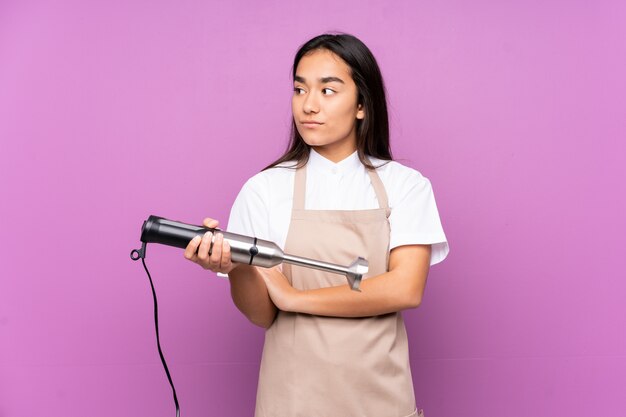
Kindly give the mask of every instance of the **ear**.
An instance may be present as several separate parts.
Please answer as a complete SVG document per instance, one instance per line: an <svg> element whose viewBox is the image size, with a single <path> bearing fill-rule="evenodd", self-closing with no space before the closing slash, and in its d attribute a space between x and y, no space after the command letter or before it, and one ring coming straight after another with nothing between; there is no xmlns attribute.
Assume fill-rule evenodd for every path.
<svg viewBox="0 0 626 417"><path fill-rule="evenodd" d="M362 105L363 104L358 104L356 118L361 120L365 118L365 111Z"/></svg>

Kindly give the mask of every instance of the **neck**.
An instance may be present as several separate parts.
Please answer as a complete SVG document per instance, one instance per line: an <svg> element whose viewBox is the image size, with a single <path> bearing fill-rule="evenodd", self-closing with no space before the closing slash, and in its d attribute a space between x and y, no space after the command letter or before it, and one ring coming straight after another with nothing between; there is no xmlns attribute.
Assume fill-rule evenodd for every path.
<svg viewBox="0 0 626 417"><path fill-rule="evenodd" d="M337 163L343 160L352 154L357 150L356 145L356 140L347 142L331 144L322 146L313 146L312 148L318 153L325 158L335 163Z"/></svg>

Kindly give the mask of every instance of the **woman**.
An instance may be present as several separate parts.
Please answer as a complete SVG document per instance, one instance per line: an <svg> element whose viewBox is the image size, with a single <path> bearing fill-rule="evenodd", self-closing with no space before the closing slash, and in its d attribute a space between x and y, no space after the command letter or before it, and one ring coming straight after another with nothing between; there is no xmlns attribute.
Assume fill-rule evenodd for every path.
<svg viewBox="0 0 626 417"><path fill-rule="evenodd" d="M245 183L233 206L227 230L274 241L288 253L345 265L360 255L369 260L369 272L363 279L360 292L351 291L343 276L291 265L269 269L231 263L229 246L220 234L191 240L184 257L212 271L229 274L233 302L254 323L267 329L260 371L256 410L256 417L334 416L417 417L409 362L407 337L400 310L418 307L422 298L430 265L445 259L448 249L429 181L418 172L393 161L389 146L388 119L383 81L377 63L368 48L354 36L325 34L309 40L296 54L293 69L294 93L292 101L293 121L290 146L284 156ZM217 220L205 219L205 227L217 227Z"/></svg>

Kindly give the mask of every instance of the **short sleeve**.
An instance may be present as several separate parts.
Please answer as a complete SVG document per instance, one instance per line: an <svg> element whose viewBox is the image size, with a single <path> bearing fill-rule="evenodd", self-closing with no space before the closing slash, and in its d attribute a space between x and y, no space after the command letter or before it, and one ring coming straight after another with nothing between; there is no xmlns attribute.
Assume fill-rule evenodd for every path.
<svg viewBox="0 0 626 417"><path fill-rule="evenodd" d="M403 245L418 244L432 244L431 263L433 265L444 260L449 251L449 246L442 226L430 181L416 171L412 171L398 187L397 201L392 202L391 213L389 219L391 228L390 249Z"/></svg>
<svg viewBox="0 0 626 417"><path fill-rule="evenodd" d="M269 240L269 213L266 197L267 191L259 178L255 176L248 180L241 189L232 206L226 230L233 233L257 237L261 239ZM227 278L227 274L217 273L218 276Z"/></svg>
<svg viewBox="0 0 626 417"><path fill-rule="evenodd" d="M267 191L258 177L251 177L244 185L240 191L231 209L227 230L234 233L257 237L261 239L269 239L269 216L266 195Z"/></svg>

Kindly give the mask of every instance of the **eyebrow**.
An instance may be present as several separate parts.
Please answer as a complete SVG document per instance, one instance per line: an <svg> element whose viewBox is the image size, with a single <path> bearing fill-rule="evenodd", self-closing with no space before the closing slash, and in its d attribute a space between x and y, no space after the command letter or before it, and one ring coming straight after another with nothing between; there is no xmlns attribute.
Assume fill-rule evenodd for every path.
<svg viewBox="0 0 626 417"><path fill-rule="evenodd" d="M322 83L338 82L344 84L345 84L343 80L337 77L333 76L329 76L327 77L323 77L318 80ZM296 75L294 78L294 81L304 83L306 83L306 79L300 76Z"/></svg>

